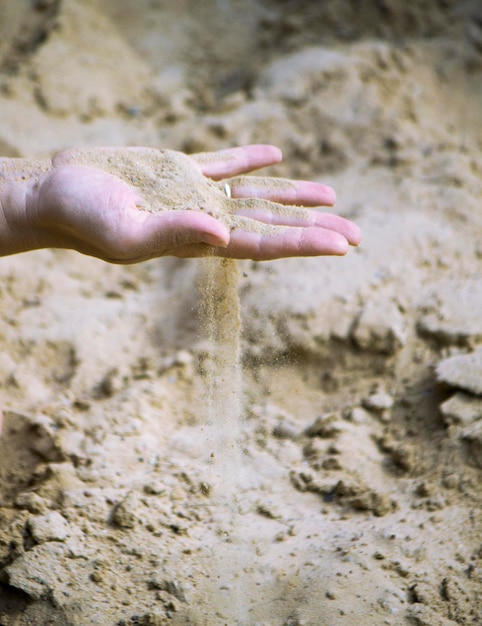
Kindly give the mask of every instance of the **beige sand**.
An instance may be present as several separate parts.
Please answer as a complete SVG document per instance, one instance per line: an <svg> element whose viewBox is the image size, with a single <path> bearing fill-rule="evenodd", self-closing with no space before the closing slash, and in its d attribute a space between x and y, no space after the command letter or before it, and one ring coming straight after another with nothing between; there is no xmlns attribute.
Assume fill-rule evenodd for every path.
<svg viewBox="0 0 482 626"><path fill-rule="evenodd" d="M279 144L286 160L267 173L320 180L337 189L337 211L359 222L365 234L361 248L342 259L295 259L266 263L240 262L238 277L219 261L215 271L230 278L230 290L216 295L216 281L206 282L209 298L199 298L199 261L164 259L130 267L112 266L66 251L38 251L0 261L0 378L6 411L4 435L0 443L0 625L21 626L56 624L306 626L465 626L482 623L481 515L482 401L461 371L445 378L454 357L480 354L481 266L482 33L479 2L287 2L239 0L196 2L56 0L34 4L21 0L0 5L0 148L3 155L45 158L66 147L141 145L184 152L204 152L254 141ZM226 294L238 292L241 305L241 377L236 353L238 314L231 304L224 328L199 319L218 319ZM225 210L223 187L202 182L186 190L204 196L211 210ZM209 337L230 348L213 359Z"/></svg>
<svg viewBox="0 0 482 626"><path fill-rule="evenodd" d="M62 160L63 165L82 165L104 170L118 177L136 188L140 195L138 209L148 212L194 210L204 212L223 222L231 230L241 227L244 231L275 235L283 231L284 227L271 225L236 214L237 212L264 207L275 214L299 216L304 216L304 209L293 206L285 206L265 200L257 200L227 197L224 181L217 184L204 176L190 157L183 153L171 150L118 148L113 150L105 149L103 151L86 149L72 150ZM258 177L258 184L274 189L291 184L283 179L271 181ZM206 254L212 253L206 245Z"/></svg>

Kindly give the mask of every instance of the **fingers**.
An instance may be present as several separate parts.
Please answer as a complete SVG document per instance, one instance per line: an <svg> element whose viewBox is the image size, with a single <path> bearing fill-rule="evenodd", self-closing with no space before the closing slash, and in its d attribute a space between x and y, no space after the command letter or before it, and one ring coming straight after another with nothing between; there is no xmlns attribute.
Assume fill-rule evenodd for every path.
<svg viewBox="0 0 482 626"><path fill-rule="evenodd" d="M142 214L142 227L135 237L146 251L142 256L131 257L121 262L135 262L157 256L171 255L183 258L201 257L208 254L235 259L250 259L258 261L300 256L345 255L351 245L357 245L360 240L360 231L356 225L341 217L297 207L287 207L264 200L242 199L232 199L233 213L239 217L236 228L230 232L222 223L207 214L196 211L176 211L153 214Z"/></svg>
<svg viewBox="0 0 482 626"><path fill-rule="evenodd" d="M270 235L241 231L236 231L232 234L230 243L227 249L219 254L233 258L250 258L254 260L271 260L290 257L330 255L344 256L348 251L349 245L345 237L337 232L315 227L287 228L284 232L277 235Z"/></svg>
<svg viewBox="0 0 482 626"><path fill-rule="evenodd" d="M203 174L208 177L217 180L228 178L252 171L260 168L278 163L282 160L282 155L280 150L276 147L271 145L256 144L222 150L215 152L194 154L190 157L197 162L200 167Z"/></svg>
<svg viewBox="0 0 482 626"><path fill-rule="evenodd" d="M116 227L114 236L104 237L98 247L100 252L92 252L93 244L89 247L90 253L100 257L118 263L132 263L169 254L181 257L203 256L209 253L239 259L267 260L295 256L345 255L350 245L358 245L361 237L359 228L350 221L336 215L310 210L302 207L334 204L336 198L334 190L320 183L239 175L281 161L281 153L278 148L268 145L251 145L209 153L202 153L190 157L184 156L188 164L204 175L217 180L229 177L225 207L231 215L227 219L228 227L203 211L168 211L156 213L135 210L122 216L123 228ZM63 152L55 158L55 164L75 162L88 158L84 150ZM149 148L135 148L129 150L150 159L162 152ZM118 149L95 149L97 156L107 157ZM125 198L129 189L124 186L120 190ZM94 181L92 176L89 182L91 188Z"/></svg>
<svg viewBox="0 0 482 626"><path fill-rule="evenodd" d="M266 200L237 199L232 201L234 214L260 222L275 226L304 227L316 227L331 230L343 236L350 245L359 245L361 238L361 232L358 226L349 220L333 214L316 211L298 207L279 205Z"/></svg>
<svg viewBox="0 0 482 626"><path fill-rule="evenodd" d="M287 228L279 234L267 234L237 230L232 232L229 244L226 248L214 248L214 254L221 257L237 259L251 259L257 261L264 261L290 257L331 255L342 256L346 254L349 248L348 242L344 236L336 232L316 227L300 228ZM208 251L206 247L195 245L176 249L173 254L180 257L196 257L206 255Z"/></svg>
<svg viewBox="0 0 482 626"><path fill-rule="evenodd" d="M137 213L141 228L129 228L129 237L124 240L122 248L126 253L111 260L117 263L133 263L155 257L170 255L182 258L202 257L209 254L234 259L270 260L298 256L345 255L351 245L358 244L359 230L354 224L335 215L323 214L295 207L285 207L261 200L232 200L239 205L240 215L235 229L230 232L227 227L209 215L196 211L176 211L153 214Z"/></svg>
<svg viewBox="0 0 482 626"><path fill-rule="evenodd" d="M232 198L260 198L284 204L303 206L333 206L336 201L336 195L334 189L324 184L307 181L294 181L289 179L251 176L240 176L229 181Z"/></svg>

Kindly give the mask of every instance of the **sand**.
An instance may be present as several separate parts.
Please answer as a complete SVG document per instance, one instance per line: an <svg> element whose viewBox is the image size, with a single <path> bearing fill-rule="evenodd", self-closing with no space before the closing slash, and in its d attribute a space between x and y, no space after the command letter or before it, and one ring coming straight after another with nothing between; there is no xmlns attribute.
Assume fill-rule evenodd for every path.
<svg viewBox="0 0 482 626"><path fill-rule="evenodd" d="M462 626L482 623L481 525L482 401L473 373L480 366L482 141L482 30L479 2L353 3L343 0L321 3L235 1L194 3L57 0L32 4L24 0L0 5L0 155L44 159L69 146L140 146L178 152L204 152L250 142L274 143L283 149L284 161L263 174L319 180L335 187L338 199L335 211L360 223L363 244L345 258L311 258L255 263L216 262L215 271L230 277L224 296L199 272L216 260L163 259L132 266L114 266L64 250L42 250L0 260L0 382L5 411L4 433L0 442L0 625L263 625ZM228 328L241 327L241 337L200 320L216 319L226 293L239 296L240 311L231 305ZM193 193L219 198L221 216L228 200L221 185L191 186Z"/></svg>
<svg viewBox="0 0 482 626"><path fill-rule="evenodd" d="M237 228L245 231L274 235L284 232L285 227L267 224L237 213L265 209L275 214L298 216L302 218L306 213L305 209L294 206L285 206L265 199L231 198L231 190L227 191L224 182L216 183L203 176L198 165L187 155L178 151L170 150L120 148L110 149L106 148L101 151L97 149L76 149L66 152L62 157L62 166L79 165L103 170L121 179L135 188L138 194L137 209L151 213L169 211L199 211L211 215L226 225L231 231ZM289 180L257 177L258 184L272 192L291 184ZM210 246L200 246L200 256L215 253ZM198 160L212 158L212 155L199 155ZM244 179L234 178L233 184Z"/></svg>

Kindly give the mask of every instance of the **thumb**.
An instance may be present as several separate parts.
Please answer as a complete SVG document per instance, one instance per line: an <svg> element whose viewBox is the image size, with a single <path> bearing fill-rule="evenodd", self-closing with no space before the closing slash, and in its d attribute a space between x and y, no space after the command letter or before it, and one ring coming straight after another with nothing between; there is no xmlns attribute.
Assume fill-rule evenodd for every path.
<svg viewBox="0 0 482 626"><path fill-rule="evenodd" d="M230 239L229 229L223 224L211 216L197 211L169 211L149 215L144 221L141 234L144 244L154 252L163 253L186 245L203 243L218 247L226 247Z"/></svg>

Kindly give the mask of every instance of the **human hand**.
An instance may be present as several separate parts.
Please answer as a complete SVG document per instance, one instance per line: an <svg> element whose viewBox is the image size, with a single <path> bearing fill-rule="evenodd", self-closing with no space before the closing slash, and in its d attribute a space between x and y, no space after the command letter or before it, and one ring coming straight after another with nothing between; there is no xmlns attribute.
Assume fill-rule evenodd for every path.
<svg viewBox="0 0 482 626"><path fill-rule="evenodd" d="M360 242L360 231L355 224L336 215L300 208L334 204L335 196L333 189L318 183L241 175L254 170L280 162L282 153L274 146L253 145L186 157L181 153L144 148L74 149L54 156L52 169L42 177L27 199L27 220L36 240L34 247L69 248L114 263L128 264L166 255L181 257L205 256L210 250L217 256L263 260L295 256L342 255ZM168 165L180 166L175 172ZM224 178L229 186L224 189Z"/></svg>

